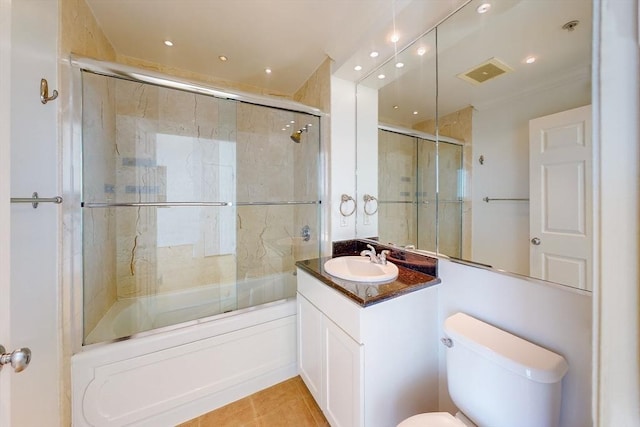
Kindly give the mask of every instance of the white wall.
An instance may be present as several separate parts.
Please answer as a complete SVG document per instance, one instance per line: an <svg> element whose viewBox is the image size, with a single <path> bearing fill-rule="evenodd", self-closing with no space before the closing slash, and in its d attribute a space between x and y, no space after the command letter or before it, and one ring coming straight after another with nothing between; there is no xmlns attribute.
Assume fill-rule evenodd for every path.
<svg viewBox="0 0 640 427"><path fill-rule="evenodd" d="M355 237L355 226L356 214L344 218L339 211L342 193L356 198L356 176L354 168L356 163L356 114L355 83L334 77L331 77L331 143L328 155L330 168L329 172L330 190L330 224L325 224L331 228L330 241L335 241L351 239ZM351 211L353 207L352 201L343 208L347 212Z"/></svg>
<svg viewBox="0 0 640 427"><path fill-rule="evenodd" d="M379 236L378 231L378 214L370 215L365 214L363 196L367 194L379 198L378 187L378 90L359 85L357 89L356 103L357 115L357 148L356 169L358 188L357 198L358 202L357 213L358 222L356 225L358 237L366 238ZM375 211L378 202L368 202L367 212Z"/></svg>
<svg viewBox="0 0 640 427"><path fill-rule="evenodd" d="M60 405L61 379L59 319L59 206L51 203L42 203L36 210L29 204L11 204L10 238L11 264L10 288L11 292L11 340L3 343L9 351L21 347L29 347L33 354L29 368L18 374L12 373L10 369L3 370L2 375L11 375L11 426L60 426ZM35 190L42 197L52 197L59 194L58 179L59 170L57 161L59 157L57 117L59 101L52 101L43 106L39 97L40 78L46 78L49 83L49 96L57 86L58 0L23 0L12 2L11 19L11 96L10 100L11 152L10 192L12 197L30 197Z"/></svg>
<svg viewBox="0 0 640 427"><path fill-rule="evenodd" d="M10 244L9 239L5 237L10 235L10 147L10 112L11 108L10 97L11 86L10 81L11 47L9 42L11 38L11 0L2 0L0 4L0 91L3 95L0 99L0 237L0 289L0 344L7 346L11 344L6 341L10 338ZM7 426L10 422L10 401L9 397L12 375L0 375L0 426Z"/></svg>
<svg viewBox="0 0 640 427"><path fill-rule="evenodd" d="M592 294L567 287L518 278L440 259L439 264L440 289L439 316L440 331L445 318L457 312L463 312L562 355L569 363L569 370L563 381L561 420L560 427L591 427L591 338L592 318L591 314ZM446 383L446 371L443 345L440 349L440 410L455 412L455 408L449 398Z"/></svg>
<svg viewBox="0 0 640 427"><path fill-rule="evenodd" d="M525 202L501 202L487 203L481 200L485 197L496 198L529 198L529 120L535 118L590 104L589 70L577 70L574 74L549 86L508 98L488 106L478 106L473 116L473 169L472 192L473 201L472 222L472 260L512 272L529 275L529 204ZM481 166L477 160L481 154L486 161Z"/></svg>
<svg viewBox="0 0 640 427"><path fill-rule="evenodd" d="M640 324L640 271L637 263L640 257L640 132L638 125L640 110L640 94L639 9L638 1L596 0L594 10L596 17L596 42L595 69L598 86L594 103L595 146L599 153L595 166L599 171L596 181L597 194L594 198L596 206L596 252L594 258L599 261L595 275L594 334L595 340L594 353L596 360L594 378L594 416L597 427L630 427L640 425L640 338L638 331Z"/></svg>

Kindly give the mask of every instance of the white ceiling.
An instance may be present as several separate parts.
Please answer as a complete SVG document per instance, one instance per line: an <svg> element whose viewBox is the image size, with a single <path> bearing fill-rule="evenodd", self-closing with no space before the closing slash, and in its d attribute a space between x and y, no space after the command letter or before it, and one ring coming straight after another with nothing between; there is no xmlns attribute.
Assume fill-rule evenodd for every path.
<svg viewBox="0 0 640 427"><path fill-rule="evenodd" d="M87 0L100 26L118 54L142 59L215 77L219 79L260 88L278 94L292 95L304 83L327 57L332 57L334 70L339 77L356 81L390 57L398 48L407 44L455 10L468 0ZM395 27L401 38L395 45L387 40ZM380 51L380 55L375 61L367 55L374 49ZM162 42L168 38L175 44L167 48ZM364 66L361 72L352 71L355 64ZM228 57L228 61L222 62L217 58L221 55ZM263 70L268 67L274 71L269 75Z"/></svg>
<svg viewBox="0 0 640 427"><path fill-rule="evenodd" d="M363 83L379 90L380 116L381 121L410 128L415 124L434 117L436 106L436 78L438 89L438 113L444 115L471 105L478 109L505 98L578 79L589 81L591 64L592 16L590 0L489 0L493 7L485 14L479 15L475 8L486 0L473 0L438 28L437 46L438 56L436 66L434 54L417 57L413 48L409 48L366 79ZM508 65L514 71L475 86L456 77L493 57ZM430 54L435 50L435 34L427 34L416 45L432 47ZM573 31L562 29L563 25L572 20L580 21ZM538 57L534 64L527 64L523 61L529 56ZM394 68L396 58L406 66L400 70ZM386 74L385 80L378 80L377 74Z"/></svg>

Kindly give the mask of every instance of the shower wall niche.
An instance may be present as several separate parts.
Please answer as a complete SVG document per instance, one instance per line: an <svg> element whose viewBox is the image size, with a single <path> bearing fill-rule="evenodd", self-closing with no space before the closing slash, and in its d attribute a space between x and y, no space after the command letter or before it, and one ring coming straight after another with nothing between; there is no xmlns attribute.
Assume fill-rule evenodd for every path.
<svg viewBox="0 0 640 427"><path fill-rule="evenodd" d="M319 256L319 187L320 118L312 114L285 110L82 71L82 215L84 330L84 345L131 336L143 332L295 296L294 261ZM290 139L291 132L306 126L308 130L297 144Z"/></svg>

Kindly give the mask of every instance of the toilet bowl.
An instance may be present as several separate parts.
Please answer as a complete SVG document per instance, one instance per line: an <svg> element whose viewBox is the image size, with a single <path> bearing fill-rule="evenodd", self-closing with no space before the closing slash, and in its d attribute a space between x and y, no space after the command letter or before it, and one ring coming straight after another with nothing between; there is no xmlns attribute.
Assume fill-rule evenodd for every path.
<svg viewBox="0 0 640 427"><path fill-rule="evenodd" d="M446 412L435 412L431 413L427 413L415 415L402 421L397 427L478 427L469 420L464 415L459 412L454 416Z"/></svg>
<svg viewBox="0 0 640 427"><path fill-rule="evenodd" d="M425 413L412 416L401 422L397 427L559 427L562 379L567 372L568 365L562 356L463 313L457 313L445 319L444 326L445 337L441 340L446 346L447 388L452 401L460 411L454 416L445 412ZM510 402L506 406L495 402Z"/></svg>

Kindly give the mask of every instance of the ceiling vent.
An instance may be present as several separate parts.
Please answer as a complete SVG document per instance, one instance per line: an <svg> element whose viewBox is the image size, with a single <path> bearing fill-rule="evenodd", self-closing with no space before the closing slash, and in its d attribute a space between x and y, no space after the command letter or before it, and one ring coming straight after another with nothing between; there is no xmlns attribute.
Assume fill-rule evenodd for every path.
<svg viewBox="0 0 640 427"><path fill-rule="evenodd" d="M491 58L485 62L463 73L457 75L457 77L473 84L480 84L494 78L512 71L513 69L501 61L495 58Z"/></svg>

